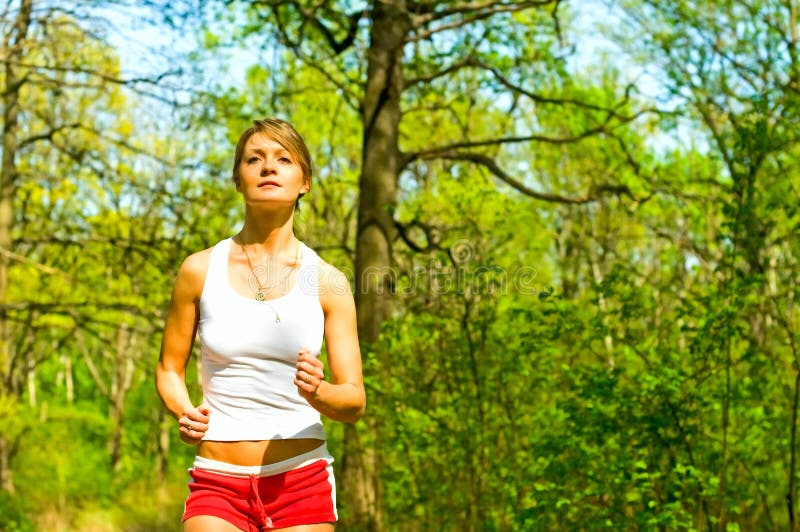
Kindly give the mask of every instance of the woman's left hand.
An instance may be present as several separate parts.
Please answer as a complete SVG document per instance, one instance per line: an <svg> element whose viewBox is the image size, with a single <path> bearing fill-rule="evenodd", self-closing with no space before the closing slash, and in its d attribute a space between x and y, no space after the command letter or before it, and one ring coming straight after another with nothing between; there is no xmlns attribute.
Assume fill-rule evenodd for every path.
<svg viewBox="0 0 800 532"><path fill-rule="evenodd" d="M324 367L319 358L313 355L306 350L299 351L297 366L294 382L298 389L301 396L308 400L313 399L316 395L319 388L324 380Z"/></svg>

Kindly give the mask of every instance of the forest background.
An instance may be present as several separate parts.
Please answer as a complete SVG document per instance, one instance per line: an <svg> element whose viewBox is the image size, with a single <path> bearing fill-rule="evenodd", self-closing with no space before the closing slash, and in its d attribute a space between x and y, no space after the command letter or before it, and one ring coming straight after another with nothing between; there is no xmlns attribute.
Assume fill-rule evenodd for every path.
<svg viewBox="0 0 800 532"><path fill-rule="evenodd" d="M86 1L8 0L2 4L0 223L0 530L178 530L192 456L155 394L153 377L172 280L184 257L238 231L242 208L229 179L233 142L252 119L276 114L293 122L309 143L317 170L312 191L302 202L296 228L302 239L353 279L368 396L367 416L355 425L326 424L337 466L341 530L797 530L798 286L800 64L796 0L695 1L681 0L368 0ZM193 398L200 398L195 358L187 369Z"/></svg>

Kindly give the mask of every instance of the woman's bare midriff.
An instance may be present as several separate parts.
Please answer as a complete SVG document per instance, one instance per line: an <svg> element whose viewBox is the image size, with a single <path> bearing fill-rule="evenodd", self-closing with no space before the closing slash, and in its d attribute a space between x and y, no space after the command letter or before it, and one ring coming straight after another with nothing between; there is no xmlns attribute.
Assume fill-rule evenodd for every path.
<svg viewBox="0 0 800 532"><path fill-rule="evenodd" d="M255 441L202 441L199 445L197 453L201 457L242 466L253 466L270 464L282 461L307 452L317 448L323 444L324 440L306 438L308 439L298 439Z"/></svg>

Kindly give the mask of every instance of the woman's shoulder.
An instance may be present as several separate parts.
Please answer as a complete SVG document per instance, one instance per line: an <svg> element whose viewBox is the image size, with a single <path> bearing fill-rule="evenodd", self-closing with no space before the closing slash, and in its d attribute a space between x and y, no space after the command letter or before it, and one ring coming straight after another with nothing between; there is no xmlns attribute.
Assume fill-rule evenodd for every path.
<svg viewBox="0 0 800 532"><path fill-rule="evenodd" d="M317 254L316 259L320 284L322 288L323 283L328 285L340 283L343 281L347 282L347 277L341 270L324 260L322 257Z"/></svg>
<svg viewBox="0 0 800 532"><path fill-rule="evenodd" d="M324 306L325 302L333 298L339 298L343 297L352 299L352 292L350 282L345 273L320 257L318 259L318 278L320 298Z"/></svg>
<svg viewBox="0 0 800 532"><path fill-rule="evenodd" d="M202 291L209 265L212 251L217 246L212 246L203 250L193 253L185 258L179 269L178 275L178 279Z"/></svg>
<svg viewBox="0 0 800 532"><path fill-rule="evenodd" d="M205 273L208 267L213 246L212 247L193 253L185 258L181 266L180 271L190 276Z"/></svg>

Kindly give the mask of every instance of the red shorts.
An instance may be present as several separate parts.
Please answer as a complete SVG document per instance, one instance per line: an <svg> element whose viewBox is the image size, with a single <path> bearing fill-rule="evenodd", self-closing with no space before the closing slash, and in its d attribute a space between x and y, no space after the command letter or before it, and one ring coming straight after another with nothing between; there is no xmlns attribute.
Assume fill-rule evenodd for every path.
<svg viewBox="0 0 800 532"><path fill-rule="evenodd" d="M189 484L190 494L187 498L183 520L200 515L209 515L219 517L248 532L258 532L269 529L336 521L335 483L331 464L333 460L328 453L326 446L322 445L318 449L279 463L253 467L242 467L197 457L195 467L189 470L192 480Z"/></svg>

